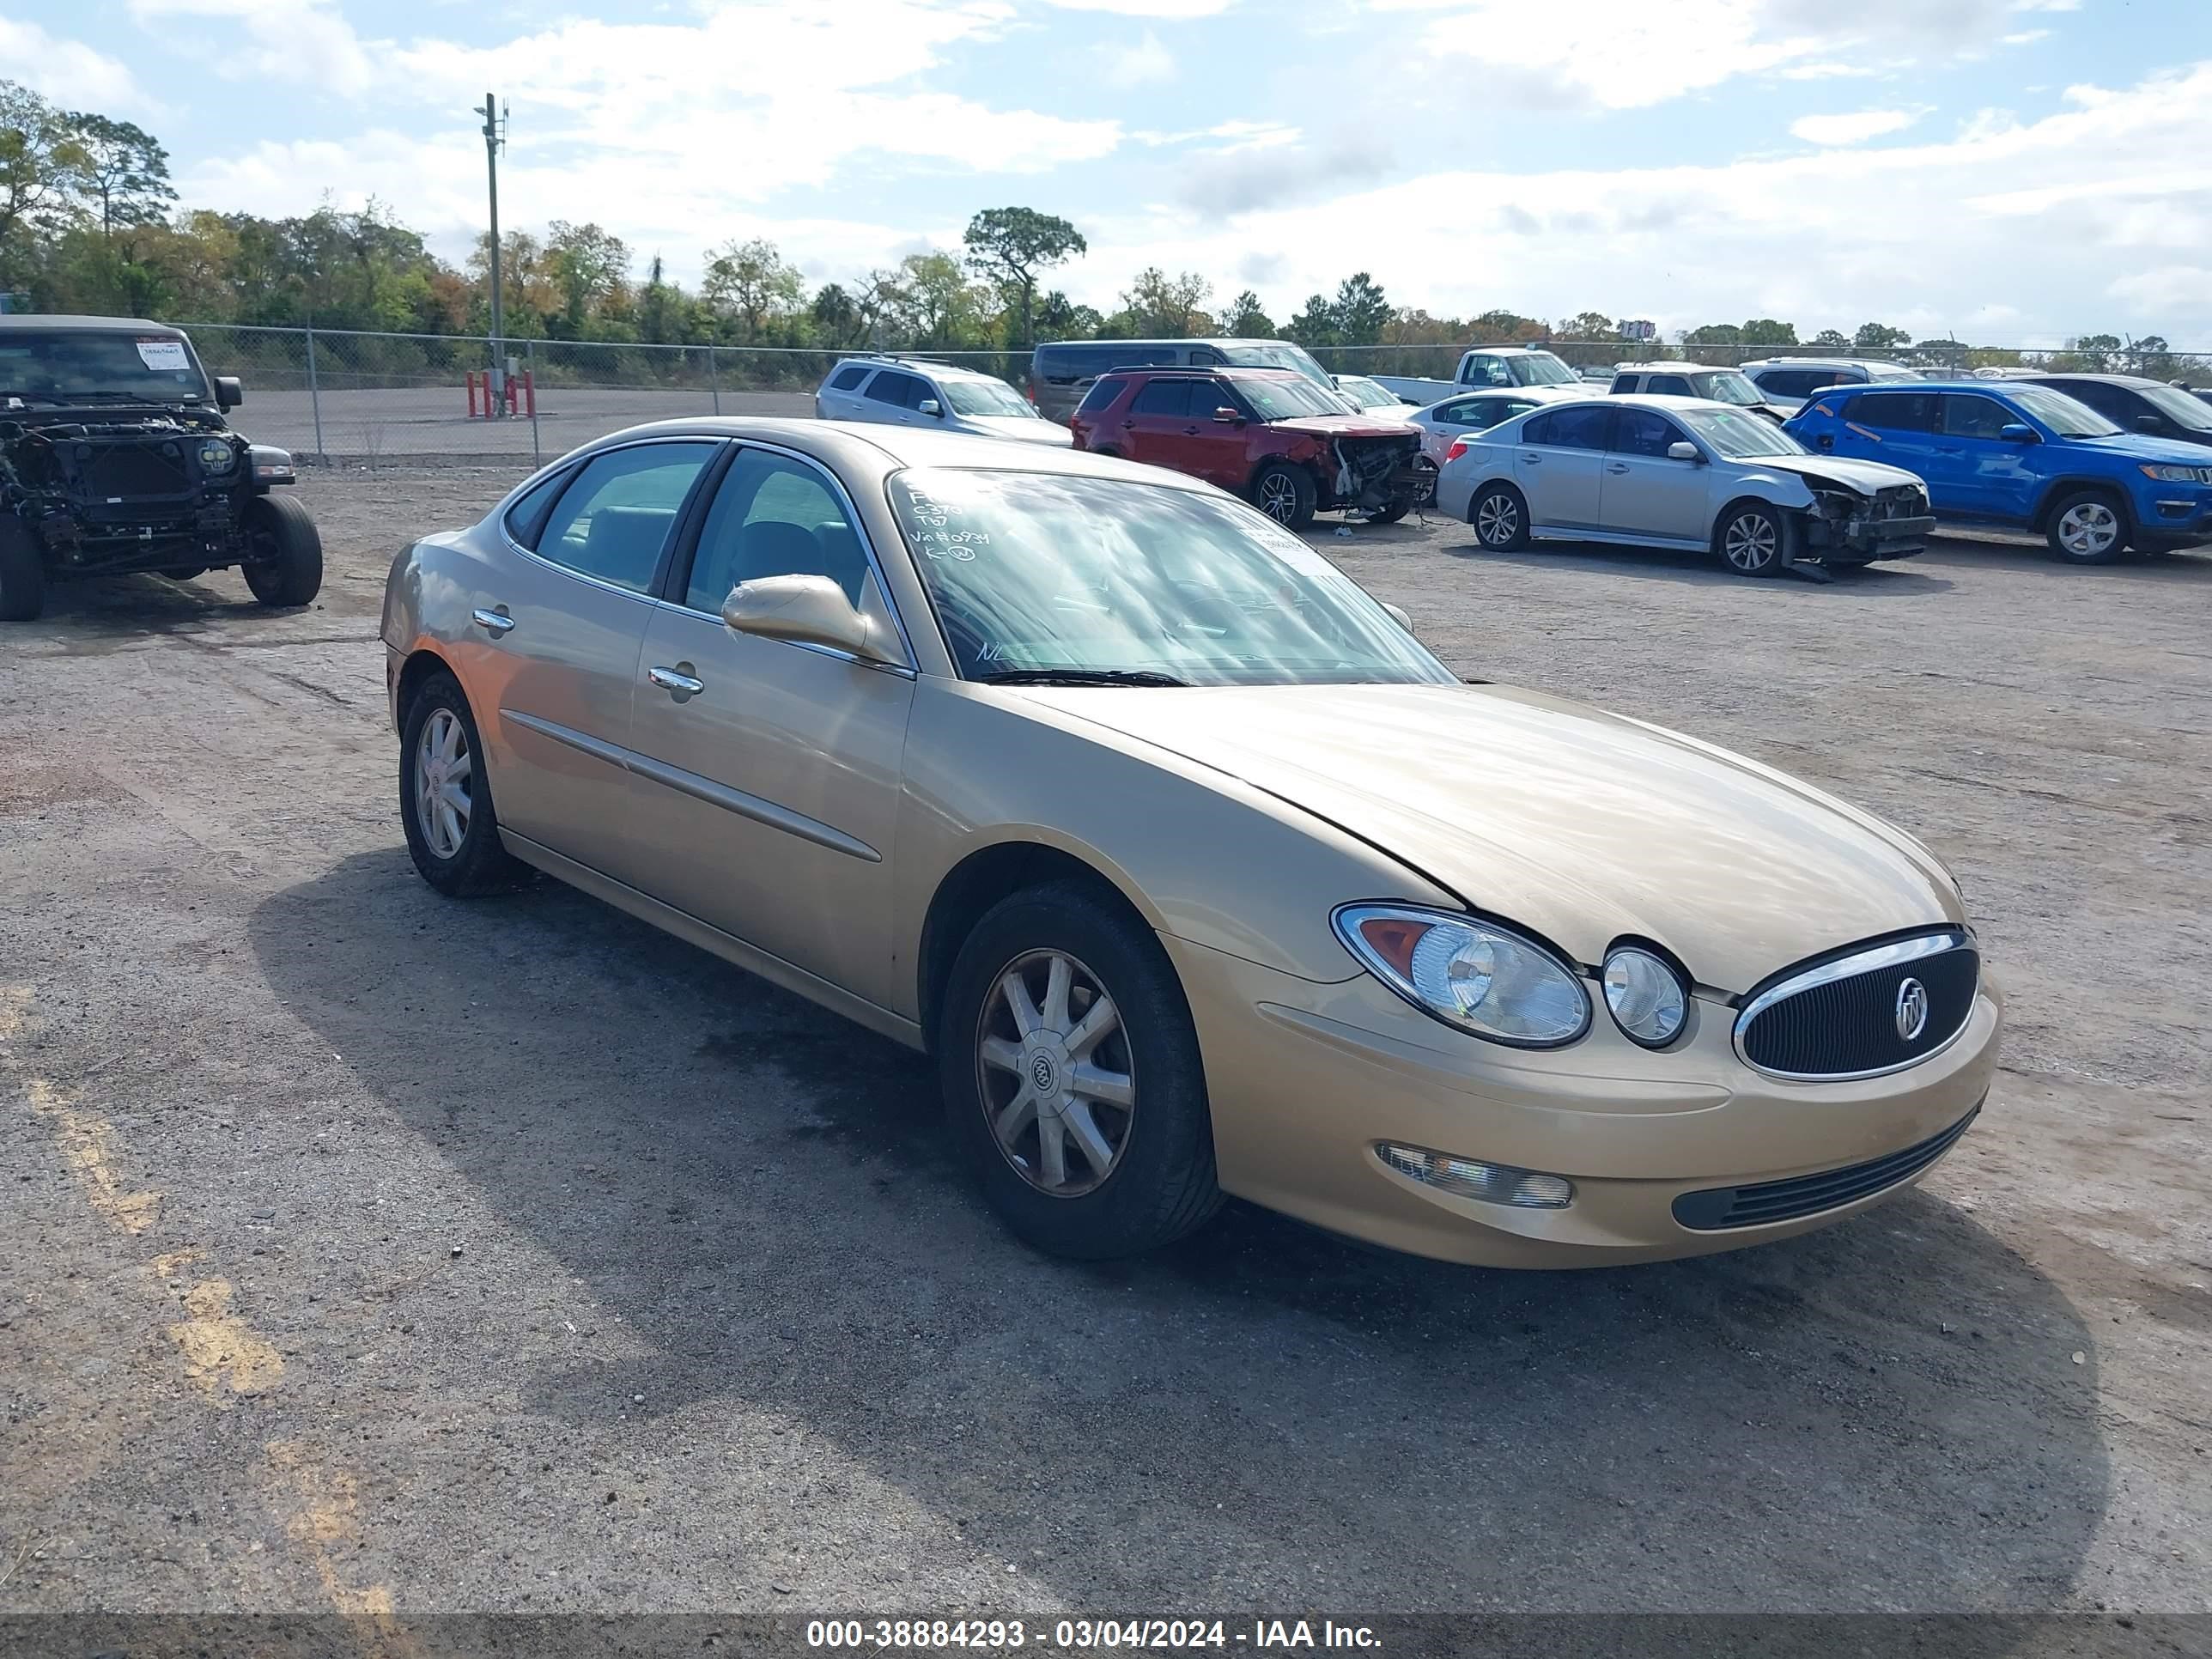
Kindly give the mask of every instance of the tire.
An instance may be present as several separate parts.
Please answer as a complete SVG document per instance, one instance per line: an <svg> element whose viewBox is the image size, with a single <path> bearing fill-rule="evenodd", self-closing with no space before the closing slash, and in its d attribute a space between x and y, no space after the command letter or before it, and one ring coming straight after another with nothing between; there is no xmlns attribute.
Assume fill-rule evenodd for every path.
<svg viewBox="0 0 2212 1659"><path fill-rule="evenodd" d="M181 566L162 569L154 574L173 581L185 581L193 580L205 574L209 567L204 566Z"/></svg>
<svg viewBox="0 0 2212 1659"><path fill-rule="evenodd" d="M2124 550L2131 532L2124 512L2111 495L2093 489L2070 492L2051 506L2045 526L2046 542L2054 556L2066 563L2101 566L2117 562Z"/></svg>
<svg viewBox="0 0 2212 1659"><path fill-rule="evenodd" d="M25 622L38 619L44 609L46 575L40 550L27 528L11 514L0 512L0 621Z"/></svg>
<svg viewBox="0 0 2212 1659"><path fill-rule="evenodd" d="M399 770L400 809L410 855L426 883L450 897L468 897L512 888L527 878L528 868L506 852L500 839L478 731L465 695L451 673L434 672L420 687L404 715ZM440 805L437 775L425 775L425 762L434 753L445 763L443 782L459 784L459 802L448 795ZM465 769L456 774L453 761L465 761Z"/></svg>
<svg viewBox="0 0 2212 1659"><path fill-rule="evenodd" d="M1316 510L1317 491L1311 477L1304 469L1278 461L1263 466L1254 477L1249 490L1253 504L1285 528L1297 531L1310 527Z"/></svg>
<svg viewBox="0 0 2212 1659"><path fill-rule="evenodd" d="M1385 507L1371 513L1365 521L1369 526L1385 526L1396 523L1404 519L1411 509L1413 502L1404 500L1395 500Z"/></svg>
<svg viewBox="0 0 2212 1659"><path fill-rule="evenodd" d="M999 1216L1025 1242L1048 1254L1091 1261L1135 1255L1161 1247L1195 1229L1218 1207L1211 1121L1198 1043L1181 986L1157 939L1091 886L1065 881L1026 890L1001 901L980 920L958 952L943 999L936 1042L944 1100L953 1140ZM1027 1013L1018 1013L1005 988L1016 976L1023 982ZM1085 1036L1102 1000L1111 1006L1106 1029ZM1003 1146L994 1121L1011 1110L1013 1122ZM1071 1084L1099 1078L1102 1092L1087 1097ZM1046 1081L1048 1112L1039 1112L1038 1082ZM1115 1079L1126 1107L1104 1090ZM1018 1034L1030 1018L1036 1020L1027 1042ZM1104 1168L1082 1148L1100 1148Z"/></svg>
<svg viewBox="0 0 2212 1659"><path fill-rule="evenodd" d="M252 499L243 518L252 556L243 565L244 578L257 600L270 607L295 607L310 604L319 592L325 569L319 535L311 516L295 498L264 495Z"/></svg>
<svg viewBox="0 0 2212 1659"><path fill-rule="evenodd" d="M1524 550L1529 544L1528 514L1525 499L1518 489L1509 483L1493 483L1479 490L1469 502L1468 520L1481 545L1491 550L1503 551Z"/></svg>
<svg viewBox="0 0 2212 1659"><path fill-rule="evenodd" d="M1778 509L1759 502L1739 502L1729 508L1716 528L1712 547L1725 566L1735 574L1753 579L1774 576L1790 561L1790 524Z"/></svg>

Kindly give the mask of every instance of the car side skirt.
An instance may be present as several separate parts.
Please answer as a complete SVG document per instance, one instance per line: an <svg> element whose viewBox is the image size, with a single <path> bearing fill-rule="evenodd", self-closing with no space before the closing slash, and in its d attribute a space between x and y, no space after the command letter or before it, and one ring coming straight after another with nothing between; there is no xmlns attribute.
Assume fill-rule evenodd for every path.
<svg viewBox="0 0 2212 1659"><path fill-rule="evenodd" d="M919 1051L926 1048L920 1024L845 990L787 961L544 846L502 827L500 831L502 844L512 855L560 880L852 1021Z"/></svg>
<svg viewBox="0 0 2212 1659"><path fill-rule="evenodd" d="M1569 541L1654 548L1672 550L1705 550L1711 544L1708 540L1670 538L1562 525L1532 526L1528 533L1533 541Z"/></svg>

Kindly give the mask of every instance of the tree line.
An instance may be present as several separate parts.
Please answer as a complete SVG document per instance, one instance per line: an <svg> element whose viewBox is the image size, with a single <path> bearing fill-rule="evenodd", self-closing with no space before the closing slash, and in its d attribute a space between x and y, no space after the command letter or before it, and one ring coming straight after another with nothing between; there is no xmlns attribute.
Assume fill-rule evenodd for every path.
<svg viewBox="0 0 2212 1659"><path fill-rule="evenodd" d="M1031 208L1013 205L976 212L957 249L915 253L853 283L810 284L771 240L732 240L711 252L696 291L668 279L658 254L640 263L623 238L596 223L559 221L501 237L501 281L504 333L514 340L1022 352L1040 337L1285 337L1311 348L1445 348L1476 342L1620 345L1620 325L1595 311L1549 320L1495 309L1462 319L1394 303L1368 272L1356 273L1279 322L1249 288L1217 304L1214 287L1201 273L1140 270L1109 312L1073 300L1050 279L1089 247L1070 220ZM456 269L381 203L279 219L179 205L164 146L141 127L95 112L63 110L18 82L0 78L0 289L30 310L143 315L183 322L468 336L489 329L489 236ZM1850 336L1828 329L1802 341L1791 323L1765 318L1703 325L1678 336L1682 347L1869 351L1970 367L2016 361L2016 355L1868 322ZM2167 362L2166 342L2104 334L2074 342L2069 361L2158 370Z"/></svg>

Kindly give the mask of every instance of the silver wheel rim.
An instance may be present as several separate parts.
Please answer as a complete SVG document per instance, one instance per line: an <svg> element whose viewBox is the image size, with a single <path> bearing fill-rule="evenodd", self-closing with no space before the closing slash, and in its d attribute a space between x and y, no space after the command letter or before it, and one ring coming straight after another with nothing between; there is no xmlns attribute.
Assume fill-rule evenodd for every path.
<svg viewBox="0 0 2212 1659"><path fill-rule="evenodd" d="M1479 538L1488 545L1506 546L1514 539L1518 529L1518 509L1511 497L1501 493L1486 496L1477 507L1476 526Z"/></svg>
<svg viewBox="0 0 2212 1659"><path fill-rule="evenodd" d="M1745 514L1731 522L1723 538L1723 554L1729 562L1740 570L1749 572L1763 569L1777 557L1778 538L1775 525L1763 514Z"/></svg>
<svg viewBox="0 0 2212 1659"><path fill-rule="evenodd" d="M463 725L453 711L441 707L432 713L419 734L415 757L415 806L418 827L428 848L438 858L455 857L466 836L472 807L472 758Z"/></svg>
<svg viewBox="0 0 2212 1659"><path fill-rule="evenodd" d="M1296 515L1297 493L1294 482L1285 474L1276 472L1269 475L1261 481L1260 488L1260 505L1262 511L1279 523L1288 526Z"/></svg>
<svg viewBox="0 0 2212 1659"><path fill-rule="evenodd" d="M2059 518L2058 531L2060 543L2069 554L2094 556L2110 550L2120 537L2117 514L2106 504L2093 501L2079 503L2070 507Z"/></svg>
<svg viewBox="0 0 2212 1659"><path fill-rule="evenodd" d="M1033 1188L1054 1197L1078 1197L1100 1187L1121 1161L1133 1120L1133 1069L1119 1011L1096 975L1072 954L1035 950L1013 959L996 976L981 1011L976 1034L976 1075L982 1107L1003 1157Z"/></svg>

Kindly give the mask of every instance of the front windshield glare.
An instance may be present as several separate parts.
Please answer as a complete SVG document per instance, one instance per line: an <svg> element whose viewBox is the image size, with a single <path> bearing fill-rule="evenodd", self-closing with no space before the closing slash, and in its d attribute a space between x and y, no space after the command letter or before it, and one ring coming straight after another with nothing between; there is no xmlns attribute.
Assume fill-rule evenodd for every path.
<svg viewBox="0 0 2212 1659"><path fill-rule="evenodd" d="M1692 410L1680 411L1680 417L1689 425L1698 438L1725 459L1742 459L1766 455L1810 453L1804 445L1764 417L1728 410Z"/></svg>
<svg viewBox="0 0 2212 1659"><path fill-rule="evenodd" d="M1711 375L1708 378L1706 396L1717 401L1743 406L1754 405L1765 402L1764 396L1755 384L1740 372L1729 371Z"/></svg>
<svg viewBox="0 0 2212 1659"><path fill-rule="evenodd" d="M1259 344L1220 347L1224 361L1235 367L1280 368L1299 374L1325 388L1330 386L1330 377L1319 363L1302 349L1291 343L1277 341Z"/></svg>
<svg viewBox="0 0 2212 1659"><path fill-rule="evenodd" d="M963 416L991 417L1035 417L1036 412L1014 388L995 380L960 380L949 379L941 383L944 397L954 412Z"/></svg>
<svg viewBox="0 0 2212 1659"><path fill-rule="evenodd" d="M1262 420L1273 421L1321 416L1343 416L1348 410L1344 397L1306 382L1279 380L1243 380L1237 382L1237 390L1250 402Z"/></svg>
<svg viewBox="0 0 2212 1659"><path fill-rule="evenodd" d="M2212 406L2197 398L2171 386L2136 386L2136 392L2177 426L2202 433L2212 433Z"/></svg>
<svg viewBox="0 0 2212 1659"><path fill-rule="evenodd" d="M2024 410L2062 438L2098 437L2118 434L2122 428L2070 396L2043 387L2016 386L2006 388L2007 394Z"/></svg>
<svg viewBox="0 0 2212 1659"><path fill-rule="evenodd" d="M1565 362L1549 352L1533 352L1506 358L1513 380L1519 385L1551 385L1576 383L1578 378Z"/></svg>
<svg viewBox="0 0 2212 1659"><path fill-rule="evenodd" d="M1452 683L1452 676L1364 592L1295 536L1239 502L1175 487L1059 474L915 468L890 478L888 497L963 678L1038 669L1161 674L1194 684Z"/></svg>
<svg viewBox="0 0 2212 1659"><path fill-rule="evenodd" d="M124 398L172 403L207 399L208 386L182 337L100 331L0 330L0 396L13 394L50 400L87 397L107 400Z"/></svg>

